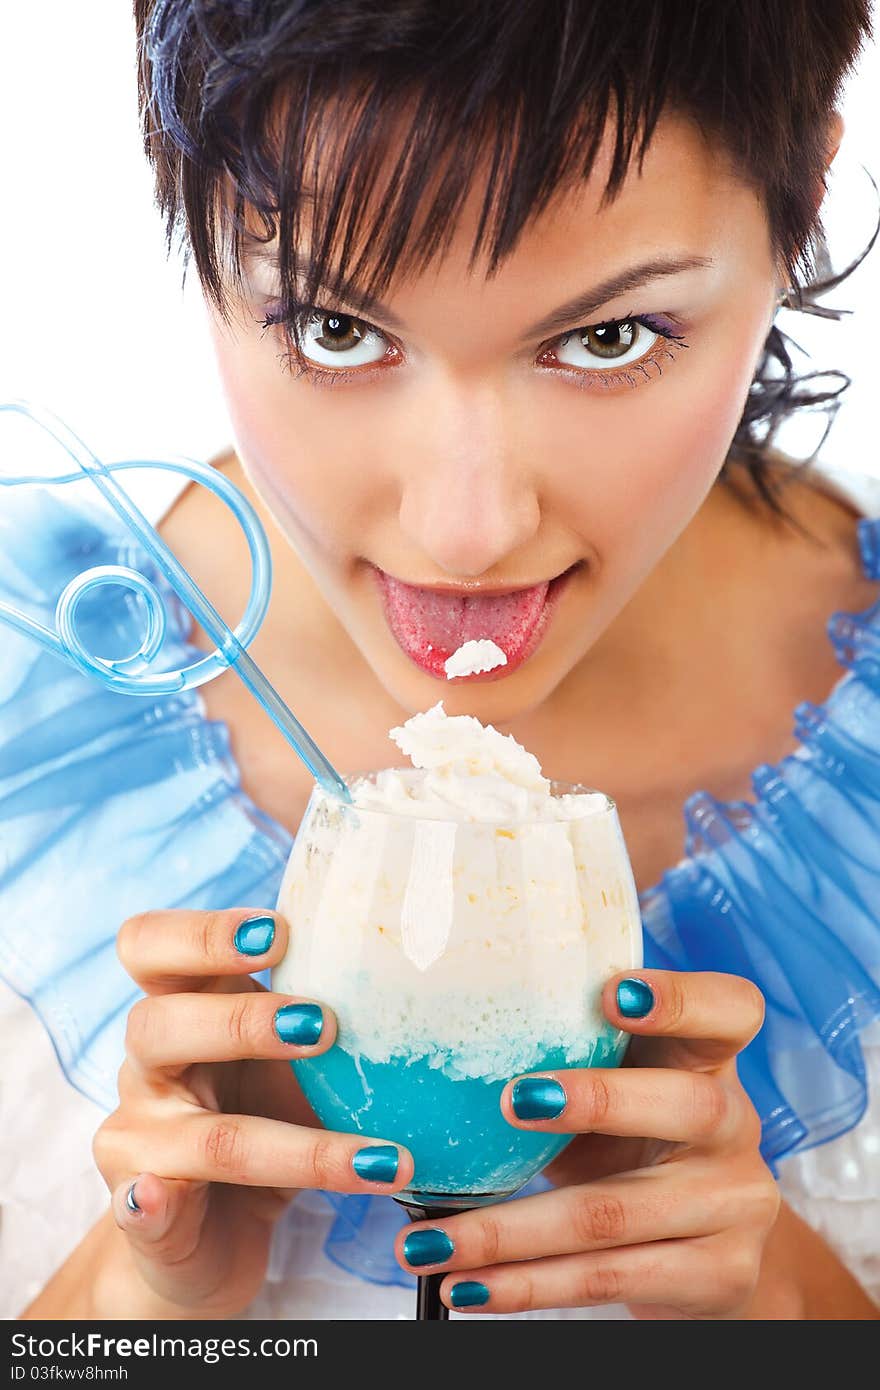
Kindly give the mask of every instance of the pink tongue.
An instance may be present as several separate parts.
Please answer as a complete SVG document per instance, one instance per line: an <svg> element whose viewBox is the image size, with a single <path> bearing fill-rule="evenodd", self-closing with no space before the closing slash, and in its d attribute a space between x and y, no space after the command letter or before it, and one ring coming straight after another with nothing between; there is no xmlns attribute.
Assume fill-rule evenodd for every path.
<svg viewBox="0 0 880 1390"><path fill-rule="evenodd" d="M431 653L443 661L468 640L490 639L511 659L526 642L543 611L549 585L545 582L527 589L500 596L461 596L414 587L384 574L382 578L389 621L398 638L407 648Z"/></svg>

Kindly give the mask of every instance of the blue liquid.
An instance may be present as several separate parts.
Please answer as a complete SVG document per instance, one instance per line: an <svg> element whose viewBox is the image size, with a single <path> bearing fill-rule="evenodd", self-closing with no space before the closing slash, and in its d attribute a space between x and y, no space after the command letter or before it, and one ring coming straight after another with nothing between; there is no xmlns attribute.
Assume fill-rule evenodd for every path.
<svg viewBox="0 0 880 1390"><path fill-rule="evenodd" d="M305 1097L324 1126L329 1130L357 1133L402 1144L412 1152L416 1168L412 1184L403 1196L416 1194L496 1197L511 1195L551 1162L571 1140L571 1135L528 1132L510 1126L501 1114L500 1097L507 1080L453 1079L423 1058L414 1061L399 1057L380 1064L356 1058L338 1044L319 1057L291 1063ZM579 1066L616 1066L623 1052L610 1031L600 1037L580 1062L566 1061L561 1050L548 1050L532 1071Z"/></svg>

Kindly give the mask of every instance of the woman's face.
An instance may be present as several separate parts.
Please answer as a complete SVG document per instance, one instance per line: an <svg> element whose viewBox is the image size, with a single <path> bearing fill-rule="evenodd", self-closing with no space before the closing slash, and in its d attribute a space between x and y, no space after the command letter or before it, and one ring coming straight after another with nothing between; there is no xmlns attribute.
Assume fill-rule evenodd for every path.
<svg viewBox="0 0 880 1390"><path fill-rule="evenodd" d="M448 713L469 712L498 723L534 708L578 667L698 510L725 460L769 325L780 280L761 203L690 123L669 114L658 125L640 176L633 164L618 199L599 212L609 156L608 138L590 181L565 190L528 230L493 279L467 265L483 190L472 190L448 254L415 276L400 280L378 306L326 299L305 334L306 375L285 365L286 345L281 328L263 329L280 289L270 259L254 259L231 327L212 312L212 330L239 453L248 477L384 687L408 711L444 699ZM462 642L491 639L508 661L490 674L447 680L443 662ZM657 262L691 266L657 275ZM629 275L629 288L608 288L608 282Z"/></svg>

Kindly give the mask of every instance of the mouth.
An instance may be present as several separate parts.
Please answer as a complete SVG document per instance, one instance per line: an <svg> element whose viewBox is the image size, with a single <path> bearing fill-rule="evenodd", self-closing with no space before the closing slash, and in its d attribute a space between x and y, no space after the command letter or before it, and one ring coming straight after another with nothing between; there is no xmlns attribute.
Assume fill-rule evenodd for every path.
<svg viewBox="0 0 880 1390"><path fill-rule="evenodd" d="M373 567L389 628L402 650L423 671L447 684L484 682L506 678L535 652L548 628L554 608L572 575L580 567L579 562L555 577L523 588L490 591L449 587L425 587L409 584ZM446 679L445 663L465 642L489 639L506 655L507 663L490 671Z"/></svg>

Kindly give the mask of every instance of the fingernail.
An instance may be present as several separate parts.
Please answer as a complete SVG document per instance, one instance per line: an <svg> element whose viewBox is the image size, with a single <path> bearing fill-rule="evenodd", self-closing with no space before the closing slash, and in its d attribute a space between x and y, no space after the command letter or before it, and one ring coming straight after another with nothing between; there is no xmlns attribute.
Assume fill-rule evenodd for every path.
<svg viewBox="0 0 880 1390"><path fill-rule="evenodd" d="M142 1210L136 1201L135 1194L136 1182L133 1182L129 1188L125 1199L125 1203L128 1210L134 1214L141 1214Z"/></svg>
<svg viewBox="0 0 880 1390"><path fill-rule="evenodd" d="M235 949L241 953L252 956L262 955L271 948L275 935L275 920L266 914L243 921L236 930L233 938Z"/></svg>
<svg viewBox="0 0 880 1390"><path fill-rule="evenodd" d="M274 1024L275 1030L281 1041L299 1046L313 1046L319 1041L323 1027L323 1014L320 1006L312 1003L293 1003L281 1008L275 1013Z"/></svg>
<svg viewBox="0 0 880 1390"><path fill-rule="evenodd" d="M450 1299L453 1307L457 1309L466 1307L481 1306L488 1302L490 1295L488 1288L482 1283L477 1281L462 1281L453 1285L450 1294Z"/></svg>
<svg viewBox="0 0 880 1390"><path fill-rule="evenodd" d="M411 1232L404 1241L404 1255L407 1263L416 1267L446 1262L454 1252L454 1243L445 1232L435 1229L425 1229Z"/></svg>
<svg viewBox="0 0 880 1390"><path fill-rule="evenodd" d="M512 1107L517 1118L524 1120L539 1120L556 1118L562 1113L567 1102L565 1091L558 1081L546 1078L523 1078L514 1084L512 1095Z"/></svg>
<svg viewBox="0 0 880 1390"><path fill-rule="evenodd" d="M399 1154L396 1146L384 1145L377 1145L363 1148L355 1153L352 1162L357 1176L370 1182L393 1183L396 1178L399 1164Z"/></svg>
<svg viewBox="0 0 880 1390"><path fill-rule="evenodd" d="M649 1014L654 1005L654 995L650 986L641 980L633 979L627 979L619 983L617 990L617 1004L619 1012L626 1018L642 1018Z"/></svg>

